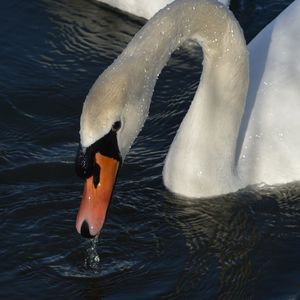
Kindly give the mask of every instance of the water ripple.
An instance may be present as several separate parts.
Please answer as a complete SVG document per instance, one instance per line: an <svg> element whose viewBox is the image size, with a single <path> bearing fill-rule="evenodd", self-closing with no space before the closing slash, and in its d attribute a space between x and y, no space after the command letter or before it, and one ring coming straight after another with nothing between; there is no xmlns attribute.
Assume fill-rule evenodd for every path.
<svg viewBox="0 0 300 300"><path fill-rule="evenodd" d="M201 70L201 50L193 44L186 44L174 54L160 76L155 90L148 120L123 165L113 196L105 225L98 242L92 245L77 234L75 227L76 215L83 189L83 182L75 175L73 163L79 140L79 118L84 98L95 79L117 56L145 21L127 16L92 1L74 0L59 0L23 1L13 0L3 2L1 8L0 63L0 204L1 260L0 297L4 299L53 299L53 295L69 299L170 299L291 299L299 298L300 200L299 183L273 187L249 187L237 193L217 198L194 200L176 197L165 190L162 183L161 173L165 155L183 117L191 102L199 81ZM248 40L292 1L232 0L231 7L241 22Z"/></svg>

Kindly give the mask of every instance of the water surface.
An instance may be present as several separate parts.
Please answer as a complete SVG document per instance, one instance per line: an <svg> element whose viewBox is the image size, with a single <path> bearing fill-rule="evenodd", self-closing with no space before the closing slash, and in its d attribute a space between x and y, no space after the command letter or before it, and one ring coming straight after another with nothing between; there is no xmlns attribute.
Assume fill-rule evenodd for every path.
<svg viewBox="0 0 300 300"><path fill-rule="evenodd" d="M105 226L97 243L82 239L75 231L75 219L84 183L74 173L74 161L79 139L79 119L84 98L95 79L118 55L143 24L144 20L120 13L92 1L76 0L12 0L1 3L0 18L0 190L0 237L0 288L0 299L300 299L300 185L291 184L273 189L266 187L258 191L250 187L235 194L204 200L191 200L176 198L163 187L161 175L163 161L169 145L196 89L201 71L201 59L197 51L188 53L184 47L174 54L159 79L148 119L143 130L135 143L122 168ZM260 31L292 1L234 0L231 7L243 27L248 42Z"/></svg>

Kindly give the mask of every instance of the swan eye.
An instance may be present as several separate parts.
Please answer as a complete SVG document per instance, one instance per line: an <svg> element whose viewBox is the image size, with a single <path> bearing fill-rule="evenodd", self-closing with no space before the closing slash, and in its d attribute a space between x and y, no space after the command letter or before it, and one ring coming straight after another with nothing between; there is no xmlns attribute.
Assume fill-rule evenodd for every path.
<svg viewBox="0 0 300 300"><path fill-rule="evenodd" d="M117 132L121 127L121 121L116 121L112 126L112 131Z"/></svg>
<svg viewBox="0 0 300 300"><path fill-rule="evenodd" d="M97 152L103 155L114 159L122 163L122 158L119 149L118 145L116 132L121 128L121 123L122 122L118 121L114 123L110 132L90 146L84 149L80 144L78 149L77 154L75 161L75 167L77 175L83 179L86 179L93 176L93 179L95 187L99 184L101 168L95 161L95 156Z"/></svg>

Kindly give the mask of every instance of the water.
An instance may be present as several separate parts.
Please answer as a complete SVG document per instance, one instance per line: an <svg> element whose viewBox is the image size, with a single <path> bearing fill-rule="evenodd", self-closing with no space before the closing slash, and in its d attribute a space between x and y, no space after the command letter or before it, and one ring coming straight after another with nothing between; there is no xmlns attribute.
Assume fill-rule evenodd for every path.
<svg viewBox="0 0 300 300"><path fill-rule="evenodd" d="M0 271L0 299L300 299L300 185L292 184L272 189L266 187L259 192L252 188L231 195L201 201L178 199L164 189L161 176L163 160L171 140L188 106L198 82L201 61L197 51L188 53L183 49L176 52L161 75L154 95L150 116L122 168L105 226L98 241L94 243L83 239L75 231L75 219L84 183L74 173L74 159L78 142L79 119L84 98L95 79L117 56L135 33L143 24L143 20L118 13L92 1L74 0L54 0L26 1L13 0L1 2L0 19L0 129L0 218ZM238 0L232 2L232 8L242 25L248 41L292 1Z"/></svg>

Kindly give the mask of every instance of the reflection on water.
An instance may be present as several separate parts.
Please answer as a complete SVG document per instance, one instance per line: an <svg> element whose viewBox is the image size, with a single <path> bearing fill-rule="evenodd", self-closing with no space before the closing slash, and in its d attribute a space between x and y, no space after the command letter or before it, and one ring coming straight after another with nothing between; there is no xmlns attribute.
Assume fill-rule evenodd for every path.
<svg viewBox="0 0 300 300"><path fill-rule="evenodd" d="M83 242L79 248L74 249L65 257L57 257L57 261L48 263L51 268L66 279L79 278L93 279L93 284L98 292L105 296L115 295L114 287L117 283L121 295L125 293L129 299L138 293L146 293L145 299L197 299L198 295L203 299L284 299L299 294L299 267L297 263L300 258L299 248L300 236L300 187L297 183L273 188L264 186L258 190L250 187L234 194L210 199L186 199L178 198L167 192L162 192L160 200L157 192L149 191L144 198L152 207L147 218L141 202L132 207L118 203L111 213L121 218L115 223L111 219L97 245L100 261L93 265L87 259L93 259L94 246L88 241ZM160 201L159 205L155 206L154 201Z"/></svg>
<svg viewBox="0 0 300 300"><path fill-rule="evenodd" d="M208 300L213 296L217 299L263 299L268 295L269 299L279 299L288 295L292 296L299 291L299 270L296 262L300 259L299 251L294 251L299 247L300 227L300 187L298 183L273 188L265 186L259 189L249 188L227 196L201 200L188 200L184 202L169 195L166 202L169 222L182 230L189 253L182 276L178 282L182 295L187 295L189 291L194 290L190 295L193 299L209 286L215 291L212 295L208 295ZM283 273L277 272L278 265ZM295 245L295 249L290 249L291 245ZM189 281L193 272L193 281ZM212 286L213 281L216 285Z"/></svg>
<svg viewBox="0 0 300 300"><path fill-rule="evenodd" d="M123 165L104 229L97 243L82 239L75 231L75 219L82 191L82 181L75 176L73 164L78 142L79 118L84 98L92 83L122 50L144 21L140 19L117 13L93 1L71 0L13 1L2 2L0 13L1 32L0 97L0 231L1 238L0 257L0 299L53 299L54 295L60 299L198 299L296 299L300 297L300 256L300 184L291 184L274 188L262 187L259 191L253 187L224 197L196 200L178 198L168 193L162 185L161 174L165 154L197 86L201 71L201 56L198 48L188 45L176 52L159 78L146 124ZM232 8L240 20L248 40L283 9L290 1L233 0Z"/></svg>

